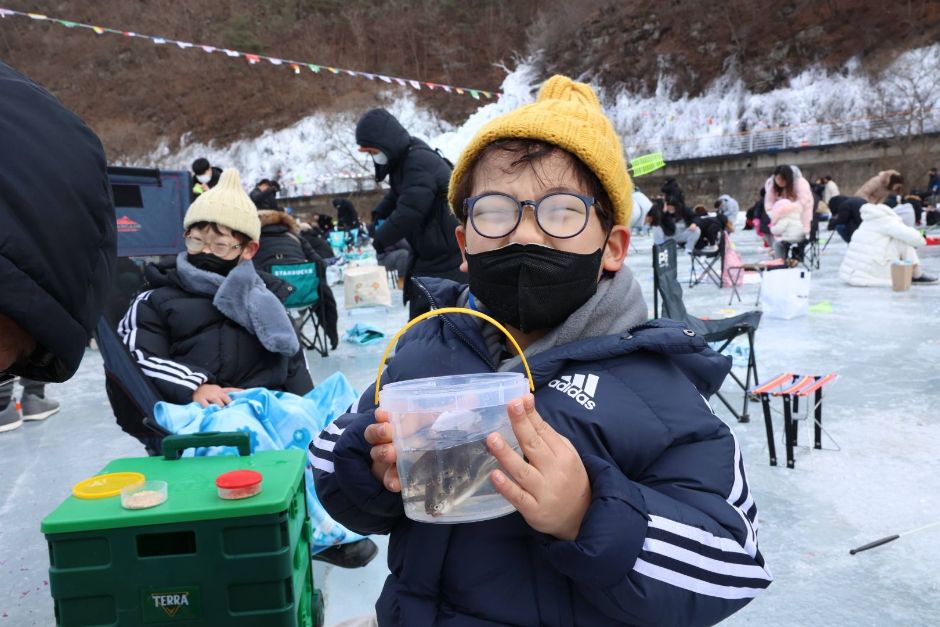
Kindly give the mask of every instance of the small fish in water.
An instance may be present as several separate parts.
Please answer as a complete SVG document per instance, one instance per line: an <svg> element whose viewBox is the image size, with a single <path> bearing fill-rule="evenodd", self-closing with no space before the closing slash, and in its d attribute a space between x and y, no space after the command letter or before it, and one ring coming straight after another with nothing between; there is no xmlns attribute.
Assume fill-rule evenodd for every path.
<svg viewBox="0 0 940 627"><path fill-rule="evenodd" d="M489 473L499 467L498 462L487 450L483 439L447 448L429 451L419 458L410 471L409 486L411 491L423 491L425 512L430 516L437 517L448 514L480 490L489 479Z"/></svg>

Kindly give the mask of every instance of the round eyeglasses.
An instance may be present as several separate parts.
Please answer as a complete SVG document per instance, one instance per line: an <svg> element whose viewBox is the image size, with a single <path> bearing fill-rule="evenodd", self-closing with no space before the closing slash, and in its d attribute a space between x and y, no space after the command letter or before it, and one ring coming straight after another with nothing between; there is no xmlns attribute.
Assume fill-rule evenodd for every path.
<svg viewBox="0 0 940 627"><path fill-rule="evenodd" d="M232 251L236 251L242 248L240 243L231 244L219 241L212 241L208 242L199 237L190 235L184 238L187 252L191 254L197 254L201 252L208 246L211 252L219 257L227 257Z"/></svg>
<svg viewBox="0 0 940 627"><path fill-rule="evenodd" d="M478 234L486 238L497 239L505 237L512 233L520 223L525 205L533 208L536 221L541 230L551 237L561 239L574 237L582 232L587 226L591 207L595 205L595 199L589 196L565 192L550 193L538 200L518 200L509 195L497 192L493 192L470 197L464 201L465 216Z"/></svg>

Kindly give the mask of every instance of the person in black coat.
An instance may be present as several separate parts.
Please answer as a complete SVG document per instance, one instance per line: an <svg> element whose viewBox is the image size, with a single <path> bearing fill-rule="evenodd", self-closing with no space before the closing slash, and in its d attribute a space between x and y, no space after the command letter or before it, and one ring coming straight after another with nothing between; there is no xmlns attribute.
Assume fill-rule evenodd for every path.
<svg viewBox="0 0 940 627"><path fill-rule="evenodd" d="M256 272L251 260L259 248L261 226L255 207L242 187L236 170L226 170L217 186L200 195L185 214L186 250L168 263L148 266L145 273L150 288L136 297L118 328L118 334L144 374L149 377L163 400L183 405L194 400L206 408L209 404L228 405L230 392L255 386L304 394L314 388L297 335L282 303L289 293L288 285L272 276Z"/></svg>
<svg viewBox="0 0 940 627"><path fill-rule="evenodd" d="M258 270L270 272L273 265L283 265L313 262L317 263L319 280L318 294L319 298L317 316L324 328L330 341L330 349L335 350L338 344L338 317L337 304L332 290L326 280L326 262L301 235L300 228L295 220L283 211L263 210L258 212L261 225L261 236L259 250L253 258L253 262Z"/></svg>
<svg viewBox="0 0 940 627"><path fill-rule="evenodd" d="M41 86L0 62L0 287L0 372L40 381L65 381L76 372L111 288L116 259L116 225L104 151L98 137L77 117Z"/></svg>
<svg viewBox="0 0 940 627"><path fill-rule="evenodd" d="M384 109L376 108L365 113L357 123L356 140L360 150L371 154L375 165L375 180L381 181L388 177L391 189L373 211L376 217L386 221L376 230L373 245L378 253L402 239L406 239L414 252L407 278L423 276L445 278L465 282L467 277L459 268L462 260L455 233L458 222L448 206L447 191L452 168L445 159L421 140L411 137L394 116ZM414 317L429 309L430 305L422 291L407 279L402 297L409 305L410 316Z"/></svg>
<svg viewBox="0 0 940 627"><path fill-rule="evenodd" d="M853 234L862 223L862 219L860 211L861 207L868 202L865 198L845 196L840 195L830 199L829 205L832 215L828 223L829 230L836 230L845 242L850 242Z"/></svg>
<svg viewBox="0 0 940 627"><path fill-rule="evenodd" d="M278 182L267 179L262 179L256 185L249 195L252 201L258 209L280 210L276 198L280 190L280 186Z"/></svg>
<svg viewBox="0 0 940 627"><path fill-rule="evenodd" d="M330 259L335 258L336 254L324 236L324 235L317 224L299 223L300 233L301 238L305 240L317 254L320 258L329 263Z"/></svg>
<svg viewBox="0 0 940 627"><path fill-rule="evenodd" d="M218 167L210 165L209 161L205 158L197 158L192 164L191 169L195 180L191 192L191 203L201 194L216 186L220 179L222 173L222 169Z"/></svg>
<svg viewBox="0 0 940 627"><path fill-rule="evenodd" d="M361 227L359 217L354 205L351 201L345 198L334 198L331 202L337 213L337 228L341 230L346 230L357 229Z"/></svg>
<svg viewBox="0 0 940 627"><path fill-rule="evenodd" d="M661 192L667 200L671 200L673 205L674 204L685 206L685 200L683 191L674 177L668 177L661 188Z"/></svg>

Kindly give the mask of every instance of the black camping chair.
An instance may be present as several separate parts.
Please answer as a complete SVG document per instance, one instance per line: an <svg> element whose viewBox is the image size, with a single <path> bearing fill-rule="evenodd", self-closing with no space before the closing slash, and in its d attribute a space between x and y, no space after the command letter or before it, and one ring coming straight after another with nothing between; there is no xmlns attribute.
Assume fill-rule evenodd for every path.
<svg viewBox="0 0 940 627"><path fill-rule="evenodd" d="M742 388L744 395L742 412L738 413L720 392L715 393L739 422L749 422L748 405L750 388L758 383L757 367L754 346L755 342L754 338L762 315L760 311L751 311L731 318L716 320L706 320L689 315L682 300L682 288L677 279L676 241L668 240L662 244L654 245L652 249L654 277L654 316L666 318L682 322L709 342L722 342L718 352L722 353L733 340L741 336L747 336L749 351L747 370L743 382L732 370L730 374L734 381ZM662 312L660 312L660 298L662 302Z"/></svg>
<svg viewBox="0 0 940 627"><path fill-rule="evenodd" d="M95 330L95 337L103 360L106 379L106 391L118 424L125 432L139 440L151 456L161 455L161 441L169 432L160 427L153 417L153 409L157 402L163 400L150 381L143 373L106 318L102 315L97 324Z"/></svg>
<svg viewBox="0 0 940 627"><path fill-rule="evenodd" d="M719 233L717 249L712 251L707 251L703 249L692 250L690 254L691 266L690 264L689 287L691 288L705 281L709 280L714 283L717 287L721 288L725 264L726 233L723 228ZM714 267L718 264L718 270Z"/></svg>
<svg viewBox="0 0 940 627"><path fill-rule="evenodd" d="M811 224L810 232L808 238L798 246L798 250L792 252L792 256L798 260L808 271L819 270L820 266L821 255L825 247L820 247L819 228L820 225L819 214L814 212Z"/></svg>

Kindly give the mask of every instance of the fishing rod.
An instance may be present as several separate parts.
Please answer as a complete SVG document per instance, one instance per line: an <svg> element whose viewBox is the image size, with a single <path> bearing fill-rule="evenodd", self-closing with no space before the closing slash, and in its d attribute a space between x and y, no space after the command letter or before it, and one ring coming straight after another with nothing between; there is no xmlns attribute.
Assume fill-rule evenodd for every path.
<svg viewBox="0 0 940 627"><path fill-rule="evenodd" d="M856 548L849 551L851 555L889 543L902 537L928 529L933 527L940 526L940 520L927 525L886 537L880 539Z"/></svg>

